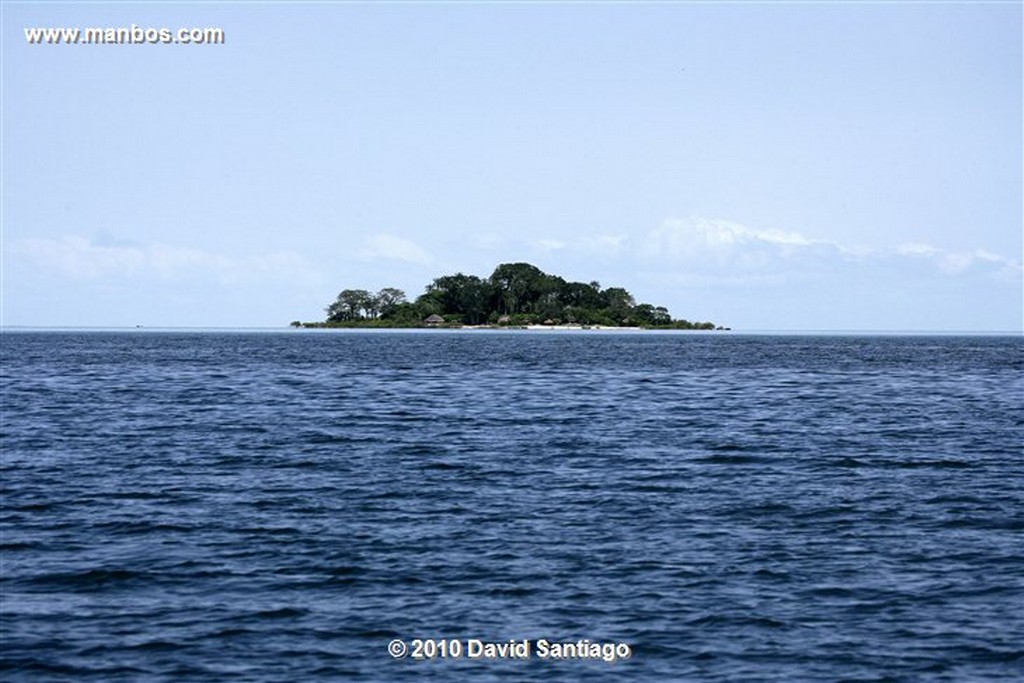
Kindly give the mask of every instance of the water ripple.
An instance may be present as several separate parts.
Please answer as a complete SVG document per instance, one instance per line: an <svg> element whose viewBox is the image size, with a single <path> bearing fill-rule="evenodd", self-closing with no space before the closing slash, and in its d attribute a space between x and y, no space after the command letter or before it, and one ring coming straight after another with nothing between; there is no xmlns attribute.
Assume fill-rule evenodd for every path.
<svg viewBox="0 0 1024 683"><path fill-rule="evenodd" d="M96 333L4 333L0 538L4 681L548 680L1010 681L1024 674L1024 554L1024 342L1019 338L780 337L675 335ZM617 662L395 661L385 651L390 639L420 637L628 641L634 656Z"/></svg>

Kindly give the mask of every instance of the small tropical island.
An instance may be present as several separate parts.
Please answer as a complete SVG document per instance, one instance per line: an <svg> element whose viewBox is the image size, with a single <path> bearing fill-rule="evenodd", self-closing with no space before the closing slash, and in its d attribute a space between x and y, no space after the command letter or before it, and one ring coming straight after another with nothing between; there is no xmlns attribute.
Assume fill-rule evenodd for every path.
<svg viewBox="0 0 1024 683"><path fill-rule="evenodd" d="M321 322L292 322L290 326L308 328L512 328L529 329L546 328L591 329L618 328L676 330L724 330L713 323L673 319L666 307L637 302L626 289L619 287L602 288L598 282L570 282L558 276L547 274L529 263L507 263L499 265L487 279L461 273L437 277L415 301L409 301L402 290L389 287L375 293L362 289L344 289L326 309L327 319Z"/></svg>

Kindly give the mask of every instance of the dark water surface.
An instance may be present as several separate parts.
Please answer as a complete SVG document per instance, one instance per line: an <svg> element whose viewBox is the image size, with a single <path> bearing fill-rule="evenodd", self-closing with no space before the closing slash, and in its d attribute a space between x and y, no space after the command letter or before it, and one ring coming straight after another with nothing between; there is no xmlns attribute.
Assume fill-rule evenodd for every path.
<svg viewBox="0 0 1024 683"><path fill-rule="evenodd" d="M1006 681L1024 677L1024 340L1019 337L844 337L583 333L143 333L4 333L2 337L2 681L400 681L405 680ZM417 638L530 640L531 659L392 659L388 642ZM629 644L633 656L617 661L539 658L537 640Z"/></svg>

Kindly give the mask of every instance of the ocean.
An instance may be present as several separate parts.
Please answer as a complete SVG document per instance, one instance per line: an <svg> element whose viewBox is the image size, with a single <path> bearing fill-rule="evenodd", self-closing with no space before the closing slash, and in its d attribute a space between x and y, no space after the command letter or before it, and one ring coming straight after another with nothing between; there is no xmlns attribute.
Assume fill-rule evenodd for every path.
<svg viewBox="0 0 1024 683"><path fill-rule="evenodd" d="M360 332L331 331L203 332L135 331L5 331L1 337L0 679L8 683L47 681L574 681L1009 681L1024 678L1024 339L1020 336L901 336L472 331Z"/></svg>

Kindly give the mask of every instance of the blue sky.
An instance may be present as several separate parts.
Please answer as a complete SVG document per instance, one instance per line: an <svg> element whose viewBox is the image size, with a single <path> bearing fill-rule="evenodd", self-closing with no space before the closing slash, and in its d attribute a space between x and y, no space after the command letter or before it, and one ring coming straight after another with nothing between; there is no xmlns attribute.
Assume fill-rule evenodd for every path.
<svg viewBox="0 0 1024 683"><path fill-rule="evenodd" d="M610 4L3 4L2 321L4 325L115 326L270 326L323 318L323 309L342 288L400 287L414 298L435 277L460 271L485 276L500 262L525 261L570 279L627 287L640 300L668 307L673 315L749 329L1022 330L1022 20L1020 3ZM24 27L131 26L148 27L221 26L225 45L28 45Z"/></svg>

